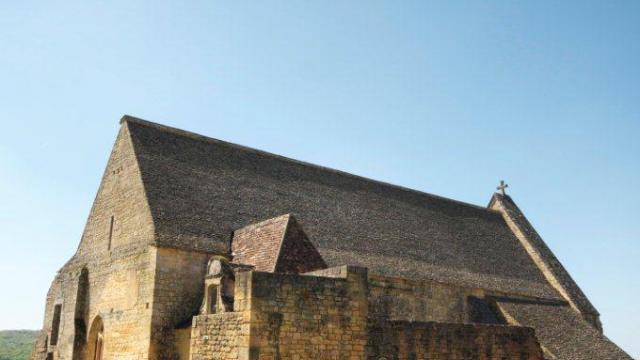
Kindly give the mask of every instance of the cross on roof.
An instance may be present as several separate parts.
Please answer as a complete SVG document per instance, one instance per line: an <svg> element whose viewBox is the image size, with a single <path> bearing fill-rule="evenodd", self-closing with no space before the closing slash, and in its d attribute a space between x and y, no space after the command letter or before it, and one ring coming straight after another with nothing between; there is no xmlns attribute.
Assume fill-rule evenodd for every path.
<svg viewBox="0 0 640 360"><path fill-rule="evenodd" d="M502 195L506 195L505 189L508 187L510 186L503 181L505 180L500 180L500 182L499 186L495 189L499 190Z"/></svg>

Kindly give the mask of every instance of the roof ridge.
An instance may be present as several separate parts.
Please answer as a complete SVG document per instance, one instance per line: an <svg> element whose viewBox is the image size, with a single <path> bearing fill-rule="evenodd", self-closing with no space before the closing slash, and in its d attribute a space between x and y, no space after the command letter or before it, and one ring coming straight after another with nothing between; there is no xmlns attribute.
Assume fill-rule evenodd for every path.
<svg viewBox="0 0 640 360"><path fill-rule="evenodd" d="M404 191L414 193L425 196L488 212L493 212L498 213L495 210L482 206L438 195L383 181L374 179L340 170L304 161L291 158L266 151L214 138L188 131L142 119L128 115L124 115L120 120L120 124L127 122L154 128L161 131L172 133L176 135L188 137L196 140L223 145L242 150L247 151L301 165L318 169L368 182L391 187Z"/></svg>

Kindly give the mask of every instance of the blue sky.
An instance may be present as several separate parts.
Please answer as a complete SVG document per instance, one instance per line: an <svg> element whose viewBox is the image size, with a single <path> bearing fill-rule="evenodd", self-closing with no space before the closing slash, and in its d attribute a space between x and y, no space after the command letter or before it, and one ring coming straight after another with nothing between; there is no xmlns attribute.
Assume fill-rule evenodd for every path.
<svg viewBox="0 0 640 360"><path fill-rule="evenodd" d="M122 115L126 113L241 144L464 201L486 205L500 178L510 183L510 193L600 311L606 334L636 357L640 357L640 264L640 142L640 1L511 1L507 2L349 1L190 2L136 1L13 1L0 4L0 281L4 290L0 300L0 329L41 327L45 294L55 272L75 251Z"/></svg>

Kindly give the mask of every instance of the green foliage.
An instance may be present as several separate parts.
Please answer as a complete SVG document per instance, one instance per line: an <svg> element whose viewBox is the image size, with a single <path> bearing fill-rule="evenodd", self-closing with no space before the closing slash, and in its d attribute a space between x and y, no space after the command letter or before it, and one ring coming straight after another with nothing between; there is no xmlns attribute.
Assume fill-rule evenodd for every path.
<svg viewBox="0 0 640 360"><path fill-rule="evenodd" d="M40 331L24 330L6 330L4 331L0 331L0 360L24 360L28 359L33 349L34 343Z"/></svg>

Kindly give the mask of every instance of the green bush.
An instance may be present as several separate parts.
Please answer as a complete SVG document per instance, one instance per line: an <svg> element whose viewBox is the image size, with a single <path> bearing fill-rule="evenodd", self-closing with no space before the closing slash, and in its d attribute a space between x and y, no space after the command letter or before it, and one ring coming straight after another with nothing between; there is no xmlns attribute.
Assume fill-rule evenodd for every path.
<svg viewBox="0 0 640 360"><path fill-rule="evenodd" d="M7 330L3 331L0 331L0 360L25 360L29 358L33 349L34 343L38 335L39 331L25 330Z"/></svg>

